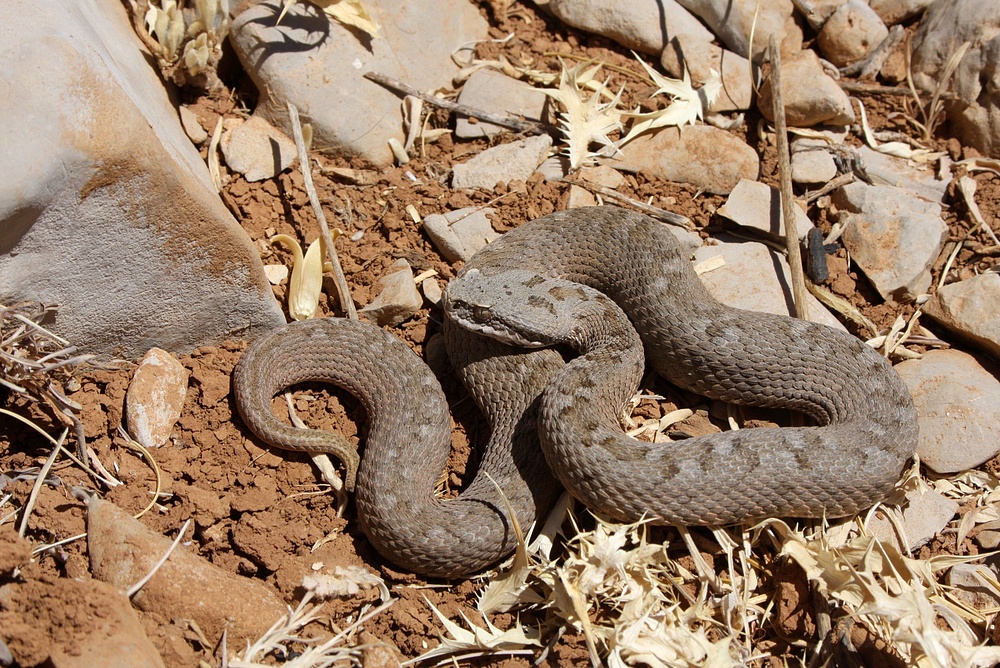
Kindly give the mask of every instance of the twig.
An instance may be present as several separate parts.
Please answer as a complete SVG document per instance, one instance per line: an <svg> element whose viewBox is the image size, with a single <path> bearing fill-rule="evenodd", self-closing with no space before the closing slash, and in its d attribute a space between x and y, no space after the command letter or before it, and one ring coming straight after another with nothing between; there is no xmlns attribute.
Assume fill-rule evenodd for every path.
<svg viewBox="0 0 1000 668"><path fill-rule="evenodd" d="M43 484L60 451L62 443L68 433L68 429L64 429L63 433L59 440L39 472L35 481L24 509L18 534L23 539L27 528L29 518L37 499L38 495Z"/></svg>
<svg viewBox="0 0 1000 668"><path fill-rule="evenodd" d="M608 198L627 204L647 214L664 222L681 227L692 232L694 228L691 220L685 216L657 207L652 206L618 192L610 188L574 179L564 179L565 183L579 186Z"/></svg>
<svg viewBox="0 0 1000 668"><path fill-rule="evenodd" d="M339 261L325 216L312 180L309 156L304 142L298 110L290 101L287 106L292 127L305 187L320 228L321 235L334 270L334 278L341 307L349 319L357 320L358 316L341 265Z"/></svg>
<svg viewBox="0 0 1000 668"><path fill-rule="evenodd" d="M879 71L888 57L905 36L905 29L900 25L895 25L879 45L871 51L867 57L855 63L840 69L840 73L845 76L855 76L859 75L863 78Z"/></svg>
<svg viewBox="0 0 1000 668"><path fill-rule="evenodd" d="M147 574L125 592L129 599L141 590L163 565L175 549L182 539L192 520L189 518L182 526L177 536L164 554Z"/></svg>
<svg viewBox="0 0 1000 668"><path fill-rule="evenodd" d="M848 172L839 175L825 184L819 190L807 192L804 200L807 204L833 191L853 182L856 178L854 172Z"/></svg>
<svg viewBox="0 0 1000 668"><path fill-rule="evenodd" d="M913 93L908 87L893 87L876 84L847 81L838 81L839 86L844 90L851 93L874 94L881 94L897 96L912 97ZM945 100L951 100L958 99L958 96L952 93L940 93L939 98Z"/></svg>
<svg viewBox="0 0 1000 668"><path fill-rule="evenodd" d="M376 72L366 72L365 78L384 86L418 98L430 104L458 113L528 134L544 134L555 130L554 127L535 121L525 120L504 114L497 114L439 98L424 92L391 78Z"/></svg>
<svg viewBox="0 0 1000 668"><path fill-rule="evenodd" d="M793 198L787 130L781 83L781 66L777 35L772 34L769 41L771 68L771 88L773 92L773 110L778 160L782 212L789 265L792 281L792 289L795 306L795 316L802 319L808 319L806 300L806 293L797 229L795 223L795 205Z"/></svg>

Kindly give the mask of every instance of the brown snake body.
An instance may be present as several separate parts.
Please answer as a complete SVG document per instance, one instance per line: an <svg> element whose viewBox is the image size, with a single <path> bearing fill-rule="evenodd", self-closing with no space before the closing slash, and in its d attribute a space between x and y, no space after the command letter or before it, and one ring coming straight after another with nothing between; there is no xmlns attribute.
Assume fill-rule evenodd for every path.
<svg viewBox="0 0 1000 668"><path fill-rule="evenodd" d="M340 385L360 399L370 419L366 450L357 475L358 521L374 545L389 561L426 575L453 577L478 571L508 555L514 544L505 502L484 472L502 489L523 528L546 510L558 489L538 450L538 409L545 456L561 483L590 507L624 521L648 517L660 523L716 525L757 520L769 516L838 516L851 514L881 499L895 483L916 441L916 421L912 402L904 385L883 357L854 337L815 323L728 308L708 295L670 232L645 216L609 206L555 213L526 224L480 250L445 291L446 343L453 364L492 428L476 479L457 499L440 500L432 492L447 459L450 437L446 405L436 379L405 345L375 327L342 320L305 321L272 332L250 346L234 372L235 400L245 421L262 439L285 448L312 450L327 448L345 458L350 482L353 460L342 444L317 445L330 437L284 427L269 410L275 392L297 382L320 379ZM641 338L647 363L674 384L706 396L740 404L789 408L811 416L818 427L742 430L658 445L627 439L618 425L621 407L634 390L643 365L629 320ZM582 354L567 365L552 347L529 351L508 346L486 336L534 346L568 343Z"/></svg>

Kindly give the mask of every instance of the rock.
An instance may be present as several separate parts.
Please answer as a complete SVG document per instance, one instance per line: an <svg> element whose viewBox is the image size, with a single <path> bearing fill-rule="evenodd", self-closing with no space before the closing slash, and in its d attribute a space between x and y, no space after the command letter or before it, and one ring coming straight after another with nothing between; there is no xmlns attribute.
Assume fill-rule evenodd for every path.
<svg viewBox="0 0 1000 668"><path fill-rule="evenodd" d="M540 90L525 82L515 79L495 70L485 69L476 70L465 82L457 100L458 103L476 109L533 120L541 120L549 97ZM456 123L455 136L462 138L474 138L489 137L504 132L511 132L508 128L456 114Z"/></svg>
<svg viewBox="0 0 1000 668"><path fill-rule="evenodd" d="M918 360L906 360L895 367L910 390L916 407L920 432L917 450L922 462L938 473L944 474L964 471L980 465L1000 453L1000 381L980 365L974 357L956 350L931 350Z"/></svg>
<svg viewBox="0 0 1000 668"><path fill-rule="evenodd" d="M482 247L500 236L493 228L489 217L495 210L491 208L469 207L441 214L427 215L422 226L442 256L450 262L467 261Z"/></svg>
<svg viewBox="0 0 1000 668"><path fill-rule="evenodd" d="M714 194L728 194L741 179L757 180L759 174L760 164L756 152L742 140L723 130L703 124L681 128L670 127L641 135L624 146L618 155L605 161L607 165L627 172L641 172L647 176L691 185Z"/></svg>
<svg viewBox="0 0 1000 668"><path fill-rule="evenodd" d="M652 55L660 55L667 41L677 35L684 34L706 43L711 43L715 37L690 13L674 0L550 0L547 4L547 9L563 22L575 28L607 37L630 49Z"/></svg>
<svg viewBox="0 0 1000 668"><path fill-rule="evenodd" d="M891 185L911 191L915 195L930 202L941 202L947 189L948 181L940 180L929 165L919 165L907 160L876 151L866 146L862 146L857 151L868 174L883 185Z"/></svg>
<svg viewBox="0 0 1000 668"><path fill-rule="evenodd" d="M498 182L508 183L514 180L526 181L546 157L552 144L552 138L548 135L543 134L486 149L467 162L453 165L452 188L480 188L492 190Z"/></svg>
<svg viewBox="0 0 1000 668"><path fill-rule="evenodd" d="M258 580L240 577L212 564L180 544L156 573L132 599L136 607L168 619L178 617L193 619L213 642L219 639L224 629L228 630L230 646L237 646L248 640L255 640L287 612L285 604L272 589ZM87 518L88 542L91 570L95 577L122 590L129 588L147 574L170 547L172 540L148 529L112 503L93 498L88 504Z"/></svg>
<svg viewBox="0 0 1000 668"><path fill-rule="evenodd" d="M699 276L710 293L721 302L731 307L789 316L793 309L790 272L784 257L761 243L751 242L737 242L734 238L720 234L720 244L699 247L694 253L696 265L721 255L725 263L720 267L703 273ZM842 324L817 300L810 293L807 297L809 319L845 331ZM781 277L776 274L776 266L781 268Z"/></svg>
<svg viewBox="0 0 1000 668"><path fill-rule="evenodd" d="M410 266L406 260L401 258L394 262L377 282L380 292L370 304L358 311L381 326L396 326L413 315L423 306L423 301L416 287Z"/></svg>
<svg viewBox="0 0 1000 668"><path fill-rule="evenodd" d="M546 181L559 181L566 177L570 170L570 162L567 156L559 154L555 154L547 157L538 167L535 173L540 173Z"/></svg>
<svg viewBox="0 0 1000 668"><path fill-rule="evenodd" d="M134 373L126 394L126 415L129 434L144 447L155 448L166 443L181 414L186 395L189 372L173 355L159 348L152 348L145 355Z"/></svg>
<svg viewBox="0 0 1000 668"><path fill-rule="evenodd" d="M980 610L995 610L1000 604L1000 591L989 581L996 581L1000 576L998 569L982 564L956 564L949 571L946 577L946 585L955 588L949 592L973 608Z"/></svg>
<svg viewBox="0 0 1000 668"><path fill-rule="evenodd" d="M758 181L741 180L733 190L724 205L718 209L717 213L740 226L751 228L761 232L770 239L783 242L785 233L780 194L779 190ZM806 214L799 206L795 204L795 222L798 240L803 239L814 226Z"/></svg>
<svg viewBox="0 0 1000 668"><path fill-rule="evenodd" d="M261 260L251 241L220 200L206 166L182 128L177 111L146 57L123 4L106 0L87 3L43 3L13 0L5 3L0 40L5 46L4 85L19 94L0 96L0 123L4 136L0 166L0 296L4 303L33 300L62 305L51 329L85 351L103 357L136 358L153 346L181 352L237 335L252 336L286 321L263 274Z"/></svg>
<svg viewBox="0 0 1000 668"><path fill-rule="evenodd" d="M435 278L431 277L421 281L421 288L427 301L435 305L441 302L443 292L439 282Z"/></svg>
<svg viewBox="0 0 1000 668"><path fill-rule="evenodd" d="M766 51L771 33L778 33L783 53L796 51L801 48L802 32L795 22L793 15L794 6L791 0L770 0L766 3L755 0L678 0L679 3L701 19L729 49L742 56L757 61ZM750 56L750 39L753 31L753 57Z"/></svg>
<svg viewBox="0 0 1000 668"><path fill-rule="evenodd" d="M907 502L902 509L902 526L905 534L906 546L911 551L918 549L940 533L958 512L959 504L936 491L928 489L921 491L913 490L906 493L905 497ZM898 535L896 528L884 514L879 513L867 524L867 529L870 534L881 541L903 547L903 536Z"/></svg>
<svg viewBox="0 0 1000 668"><path fill-rule="evenodd" d="M946 104L951 127L963 142L992 157L1000 157L1000 4L993 0L956 0L949 2L940 0L929 7L913 39L912 73L915 84L926 91L933 91L943 75L948 60L965 41L971 44L955 71L948 88L961 99Z"/></svg>
<svg viewBox="0 0 1000 668"><path fill-rule="evenodd" d="M891 186L870 186L861 182L854 182L833 193L832 201L839 210L837 219L844 227L842 239L853 260L862 270L883 298L898 301L912 299L928 290L931 281L930 268L940 252L947 235L947 227L941 218L941 206L914 198L910 192Z"/></svg>
<svg viewBox="0 0 1000 668"><path fill-rule="evenodd" d="M247 181L254 182L272 178L292 165L297 156L296 146L293 140L259 116L251 116L247 121L236 119L225 122L226 128L222 136L220 143L226 163L233 170L244 175Z"/></svg>
<svg viewBox="0 0 1000 668"><path fill-rule="evenodd" d="M59 578L43 574L26 582L9 584L0 589L0 623L3 639L17 666L50 666L57 668L163 668L164 662L143 629L143 625L125 595L113 586L96 580L65 577Z"/></svg>
<svg viewBox="0 0 1000 668"><path fill-rule="evenodd" d="M818 33L826 22L847 0L811 0L809 6L813 13L809 14L804 14L804 16L811 27Z"/></svg>
<svg viewBox="0 0 1000 668"><path fill-rule="evenodd" d="M816 184L825 183L836 177L838 170L833 157L826 149L820 146L805 146L792 141L791 150L791 175L793 182L804 184Z"/></svg>
<svg viewBox="0 0 1000 668"><path fill-rule="evenodd" d="M788 126L807 127L820 124L843 125L854 123L855 117L848 96L831 77L825 73L817 55L810 49L782 59L782 89ZM771 81L769 76L763 83L758 100L758 107L766 118L773 121L773 105Z"/></svg>
<svg viewBox="0 0 1000 668"><path fill-rule="evenodd" d="M891 26L902 22L922 12L932 4L933 0L869 0L869 5L880 17L887 26Z"/></svg>
<svg viewBox="0 0 1000 668"><path fill-rule="evenodd" d="M250 5L234 19L230 39L239 58L261 95L255 112L289 133L287 103L291 101L313 126L315 141L343 155L359 156L380 167L392 164L393 156L387 142L391 138L405 142L399 94L362 77L367 71L376 71L424 91L448 86L457 69L450 56L461 45L487 38L489 27L477 8L466 0L366 0L366 6L382 20L381 35L373 39L328 17L316 4L302 2L293 3L279 25L276 20L284 3L279 0Z"/></svg>
<svg viewBox="0 0 1000 668"><path fill-rule="evenodd" d="M571 184L568 196L566 207L568 209L595 206L597 205L597 201L593 194L585 188Z"/></svg>
<svg viewBox="0 0 1000 668"><path fill-rule="evenodd" d="M208 134L201 124L196 114L185 106L180 106L178 110L182 126L187 135L195 145L200 145L208 139Z"/></svg>
<svg viewBox="0 0 1000 668"><path fill-rule="evenodd" d="M954 333L965 339L970 341L995 358L1000 359L1000 311L997 306L1000 302L1000 274L990 271L975 277L941 287L924 307L925 313Z"/></svg>
<svg viewBox="0 0 1000 668"><path fill-rule="evenodd" d="M604 165L598 165L596 166L584 167L579 170L578 177L582 180L595 185L612 189L616 189L625 184L627 180L618 171L611 167Z"/></svg>
<svg viewBox="0 0 1000 668"><path fill-rule="evenodd" d="M824 56L836 66L842 67L866 58L888 35L888 29L879 16L864 0L848 0L830 16L817 36L817 42Z"/></svg>
<svg viewBox="0 0 1000 668"><path fill-rule="evenodd" d="M661 55L660 62L665 71L675 78L682 78L686 67L693 82L706 82L711 75L713 69L720 74L723 87L715 102L709 105L709 111L720 112L750 109L753 99L753 82L751 78L752 69L749 61L745 58L712 43L685 35L679 35L671 39Z"/></svg>
<svg viewBox="0 0 1000 668"><path fill-rule="evenodd" d="M986 525L980 525L978 533L976 533L973 539L981 548L988 550L993 550L1000 546L1000 531L995 530L995 528L987 528ZM990 525L995 525L997 522L991 522Z"/></svg>

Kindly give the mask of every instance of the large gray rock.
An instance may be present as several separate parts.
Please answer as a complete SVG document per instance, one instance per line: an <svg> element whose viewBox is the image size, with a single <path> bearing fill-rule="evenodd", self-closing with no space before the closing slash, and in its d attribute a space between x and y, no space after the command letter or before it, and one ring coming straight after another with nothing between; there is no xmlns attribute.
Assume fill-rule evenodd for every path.
<svg viewBox="0 0 1000 668"><path fill-rule="evenodd" d="M835 65L842 67L867 57L870 52L877 47L888 34L888 30L879 16L868 4L865 0L848 0L830 16L819 33L817 41L824 56Z"/></svg>
<svg viewBox="0 0 1000 668"><path fill-rule="evenodd" d="M1000 382L973 357L959 350L930 350L921 359L903 361L895 367L912 394L918 417L919 435L917 450L922 462L937 472L943 474L959 472L976 467L1000 453Z"/></svg>
<svg viewBox="0 0 1000 668"><path fill-rule="evenodd" d="M640 172L648 176L691 185L714 194L728 194L741 179L757 180L759 173L759 158L752 148L733 134L711 126L698 125L681 128L669 127L641 135L621 148L620 152L605 162L617 169L630 172Z"/></svg>
<svg viewBox="0 0 1000 668"><path fill-rule="evenodd" d="M825 73L817 55L812 50L805 50L782 60L782 89L787 125L795 127L808 127L819 124L844 125L853 123L855 118L848 96L830 76ZM772 81L769 76L762 84L757 106L768 120L773 120L773 98Z"/></svg>
<svg viewBox="0 0 1000 668"><path fill-rule="evenodd" d="M669 40L678 35L685 35L705 43L711 43L715 37L695 17L674 0L549 0L545 5L558 19L575 28L607 37L633 50L658 56Z"/></svg>
<svg viewBox="0 0 1000 668"><path fill-rule="evenodd" d="M0 98L0 280L0 301L31 299L61 305L52 329L89 353L137 357L154 345L177 352L284 323L253 244L219 199L204 163L186 136L162 84L146 59L123 6L115 0L83 0L71 3L13 0L0 5L0 44L4 45L3 83L5 92Z"/></svg>
<svg viewBox="0 0 1000 668"><path fill-rule="evenodd" d="M767 49L770 35L776 32L785 52L795 51L801 47L802 32L793 18L793 4L791 0L770 0L763 2L756 0L677 0L681 5L703 20L706 24L730 50L740 55L757 61ZM751 31L753 35L752 50L750 42Z"/></svg>
<svg viewBox="0 0 1000 668"><path fill-rule="evenodd" d="M930 301L924 307L925 313L955 333L976 345L1000 361L1000 273L988 272L975 277L941 287Z"/></svg>
<svg viewBox="0 0 1000 668"><path fill-rule="evenodd" d="M737 185L717 213L738 225L756 230L772 240L783 242L785 237L784 220L780 194L778 189L758 181L742 180ZM793 208L797 238L801 240L814 228L813 223L796 203Z"/></svg>
<svg viewBox="0 0 1000 668"><path fill-rule="evenodd" d="M423 90L448 86L457 69L450 56L461 45L486 38L488 26L476 7L466 0L366 0L366 4L382 22L381 37L373 38L335 22L316 6L307 2L294 2L279 25L275 22L283 4L278 0L270 1L250 6L235 18L230 38L239 57L261 94L256 112L288 132L287 102L294 103L306 121L312 123L316 141L342 154L360 156L379 166L387 166L394 160L387 143L391 137L404 142L400 95L362 77L367 71L375 71Z"/></svg>
<svg viewBox="0 0 1000 668"><path fill-rule="evenodd" d="M870 186L861 182L854 182L835 192L832 201L839 210L838 221L844 228L842 239L853 260L862 270L883 298L902 302L927 292L931 282L930 268L940 252L947 235L947 227L940 216L941 208L939 204L921 200L913 196L909 191L891 186Z"/></svg>
<svg viewBox="0 0 1000 668"><path fill-rule="evenodd" d="M525 82L518 80L492 69L480 69L473 73L464 84L458 98L457 103L479 110L525 118L531 120L541 120L549 98L545 93ZM461 138L475 138L490 137L503 132L511 132L507 128L484 121L477 121L463 115L457 115L455 135Z"/></svg>
<svg viewBox="0 0 1000 668"><path fill-rule="evenodd" d="M949 89L961 98L947 106L948 115L952 125L964 142L994 157L1000 157L1000 3L995 0L937 0L928 9L913 40L914 47L912 65L915 84L927 91L934 91L949 59L964 41L972 45L956 69Z"/></svg>

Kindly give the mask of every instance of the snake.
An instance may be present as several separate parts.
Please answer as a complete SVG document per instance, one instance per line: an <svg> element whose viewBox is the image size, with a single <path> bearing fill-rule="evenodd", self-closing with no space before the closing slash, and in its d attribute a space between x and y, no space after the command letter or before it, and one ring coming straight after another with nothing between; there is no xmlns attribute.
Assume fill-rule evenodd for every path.
<svg viewBox="0 0 1000 668"><path fill-rule="evenodd" d="M434 493L450 452L451 433L447 402L437 378L405 343L372 324L335 318L296 322L269 332L252 343L237 364L233 378L235 402L246 425L264 441L283 448L335 454L344 461L361 528L378 553L400 567L430 577L461 578L498 563L513 551L520 533L544 517L563 487L590 509L613 520L684 526L719 526L755 522L771 517L833 518L851 515L880 501L892 490L916 445L917 421L910 393L885 357L850 333L805 320L729 307L712 297L696 275L680 243L665 225L642 214L609 205L559 211L523 224L480 249L447 285L443 297L443 335L450 362L490 427L474 480L456 498L444 499ZM638 387L646 364L673 385L705 397L741 405L789 409L808 417L810 426L732 430L665 443L644 443L623 432L622 409ZM333 382L358 398L369 418L363 458L334 433L286 427L270 410L271 397L289 385L309 381Z"/></svg>

